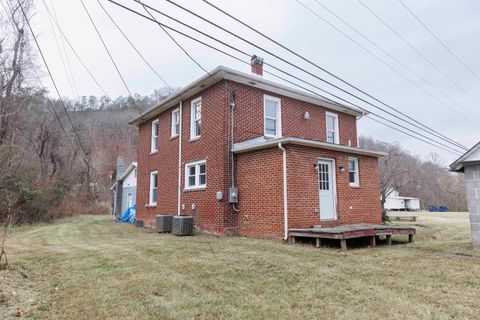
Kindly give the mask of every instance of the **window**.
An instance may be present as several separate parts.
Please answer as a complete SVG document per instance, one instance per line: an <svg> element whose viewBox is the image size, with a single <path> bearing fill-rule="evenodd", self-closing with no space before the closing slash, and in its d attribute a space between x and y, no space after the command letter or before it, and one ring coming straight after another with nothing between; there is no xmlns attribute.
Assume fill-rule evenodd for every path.
<svg viewBox="0 0 480 320"><path fill-rule="evenodd" d="M279 98L267 96L264 96L264 135L267 137L281 137L281 101Z"/></svg>
<svg viewBox="0 0 480 320"><path fill-rule="evenodd" d="M159 126L158 119L153 121L152 120L151 133L151 152L153 153L158 151L158 144Z"/></svg>
<svg viewBox="0 0 480 320"><path fill-rule="evenodd" d="M190 130L190 139L196 139L200 137L201 135L201 97L199 97L191 102L191 109Z"/></svg>
<svg viewBox="0 0 480 320"><path fill-rule="evenodd" d="M171 138L176 137L179 135L180 129L180 113L179 109L175 109L172 111L171 120Z"/></svg>
<svg viewBox="0 0 480 320"><path fill-rule="evenodd" d="M339 144L338 115L333 113L327 112L326 115L326 127L327 141L328 143L332 143Z"/></svg>
<svg viewBox="0 0 480 320"><path fill-rule="evenodd" d="M156 171L152 171L150 174L150 181L149 200L149 204L151 205L155 205L157 204L157 200L158 180L158 172Z"/></svg>
<svg viewBox="0 0 480 320"><path fill-rule="evenodd" d="M206 160L189 163L185 164L185 189L197 189L206 187Z"/></svg>
<svg viewBox="0 0 480 320"><path fill-rule="evenodd" d="M349 167L349 182L350 186L358 187L359 185L359 173L358 158L349 157L348 159Z"/></svg>

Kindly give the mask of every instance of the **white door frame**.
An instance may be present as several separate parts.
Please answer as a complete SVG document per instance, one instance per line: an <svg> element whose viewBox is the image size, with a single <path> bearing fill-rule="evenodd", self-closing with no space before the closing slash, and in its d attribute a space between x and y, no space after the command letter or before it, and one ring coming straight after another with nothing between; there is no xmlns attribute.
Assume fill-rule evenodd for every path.
<svg viewBox="0 0 480 320"><path fill-rule="evenodd" d="M335 160L336 159L319 157L315 160L317 160L317 184L319 199L319 216L321 221L331 221L338 220L337 203L337 197L336 176L336 167ZM332 177L333 197L334 218L332 219L322 219L321 215L320 204L320 189L319 168L319 163L320 161L324 161L331 162Z"/></svg>

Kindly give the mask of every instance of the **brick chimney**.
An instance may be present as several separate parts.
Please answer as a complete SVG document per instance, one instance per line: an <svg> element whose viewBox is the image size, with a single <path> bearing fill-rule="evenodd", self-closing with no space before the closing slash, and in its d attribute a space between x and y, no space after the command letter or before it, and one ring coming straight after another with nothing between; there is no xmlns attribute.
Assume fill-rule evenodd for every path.
<svg viewBox="0 0 480 320"><path fill-rule="evenodd" d="M120 156L117 157L116 166L116 189L114 203L114 212L116 216L120 217L122 214L121 210L122 202L122 194L123 188L122 184L119 180L119 178L124 174L125 170L124 158Z"/></svg>
<svg viewBox="0 0 480 320"><path fill-rule="evenodd" d="M263 58L258 57L255 55L253 55L251 59L251 70L252 74L255 74L259 76L263 76Z"/></svg>

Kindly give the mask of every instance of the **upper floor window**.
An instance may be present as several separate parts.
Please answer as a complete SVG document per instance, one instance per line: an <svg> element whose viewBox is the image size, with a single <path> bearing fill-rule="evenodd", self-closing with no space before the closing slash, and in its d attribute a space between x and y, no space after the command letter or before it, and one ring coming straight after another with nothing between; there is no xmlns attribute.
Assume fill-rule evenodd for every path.
<svg viewBox="0 0 480 320"><path fill-rule="evenodd" d="M179 135L180 129L180 110L177 108L172 111L171 118L171 138L176 137Z"/></svg>
<svg viewBox="0 0 480 320"><path fill-rule="evenodd" d="M185 189L197 189L206 187L206 160L203 160L195 162L185 164Z"/></svg>
<svg viewBox="0 0 480 320"><path fill-rule="evenodd" d="M332 143L339 144L339 133L338 116L337 114L326 112L326 131L327 141L328 143Z"/></svg>
<svg viewBox="0 0 480 320"><path fill-rule="evenodd" d="M151 133L151 151L152 153L158 151L158 144L159 126L159 120L157 119L153 121L152 120Z"/></svg>
<svg viewBox="0 0 480 320"><path fill-rule="evenodd" d="M281 99L274 97L264 95L264 135L267 137L282 137L281 130Z"/></svg>
<svg viewBox="0 0 480 320"><path fill-rule="evenodd" d="M156 171L152 171L150 174L150 179L149 198L149 205L155 205L157 204L157 200L158 180L158 172Z"/></svg>
<svg viewBox="0 0 480 320"><path fill-rule="evenodd" d="M358 158L350 157L348 158L349 170L349 182L350 186L358 187L359 185L359 165Z"/></svg>
<svg viewBox="0 0 480 320"><path fill-rule="evenodd" d="M190 139L195 139L200 137L201 135L201 97L194 99L191 103L191 108L190 127Z"/></svg>

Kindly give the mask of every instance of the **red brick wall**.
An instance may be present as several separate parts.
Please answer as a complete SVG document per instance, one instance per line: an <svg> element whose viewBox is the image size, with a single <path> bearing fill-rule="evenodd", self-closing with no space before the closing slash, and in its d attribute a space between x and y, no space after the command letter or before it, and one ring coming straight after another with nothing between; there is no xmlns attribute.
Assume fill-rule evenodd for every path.
<svg viewBox="0 0 480 320"><path fill-rule="evenodd" d="M282 136L291 136L320 141L326 141L326 110L338 114L339 119L340 137L340 144L348 145L350 140L351 146L357 146L356 123L356 117L351 115L327 109L316 105L275 94L260 89L229 81L229 86L236 91L235 136L235 142L239 142L255 138L264 135L263 112L264 98L264 94L276 97L281 98L282 120ZM309 112L311 118L306 120L302 117L305 111Z"/></svg>
<svg viewBox="0 0 480 320"><path fill-rule="evenodd" d="M289 222L289 228L295 228L309 227L313 225L334 226L343 224L364 223L381 223L381 214L379 192L378 159L373 157L350 155L359 158L360 188L349 187L348 176L348 159L349 154L305 147L287 145L287 179ZM283 201L282 151L278 149L267 149L238 155L237 160L239 191L241 202L241 211L239 215L240 233L253 237L282 238L284 234ZM319 195L317 169L313 166L319 157L335 159L336 170L337 200L337 209L338 221L321 221L319 210ZM340 173L339 166L344 166L345 171Z"/></svg>
<svg viewBox="0 0 480 320"><path fill-rule="evenodd" d="M234 213L227 201L229 181L228 168L228 123L229 119L228 90L235 90L236 96L235 119L235 143L263 135L263 90L250 87L230 81L221 81L190 99L183 101L182 128L181 204L186 208L180 212L184 215L194 215L196 225L203 229L218 233L230 233L238 230L247 235L279 238L283 236L283 193L281 152L276 148L236 156L236 184L240 189L240 213ZM153 227L155 215L162 213L177 214L178 159L178 148L179 138L170 139L172 108L139 126L137 198L137 211L138 219L144 220L147 226ZM316 157L334 154L337 159L337 167L342 163L347 167L346 156L339 153L288 146L289 202L293 227L318 224L318 187L315 172L312 179L308 178ZM378 178L376 158L360 157L361 188L353 190L344 184L348 176L347 172L338 174L338 184L340 223L369 222L380 222L376 215L380 215L379 201L372 202L374 197L378 198ZM282 102L282 126L283 136L293 136L325 141L325 108L281 96ZM185 181L184 173L185 163L206 159L207 185L204 190L189 191L183 190ZM190 141L190 114L191 100L202 96L202 134L198 140ZM355 116L338 113L339 117L340 143L356 145ZM148 200L150 173L153 169L158 171L158 200L156 207L146 207ZM151 121L159 118L159 135L158 152L150 155L150 143ZM224 200L219 202L215 199L217 190L223 192ZM310 120L303 120L303 111L310 112ZM197 208L192 210L193 203Z"/></svg>

